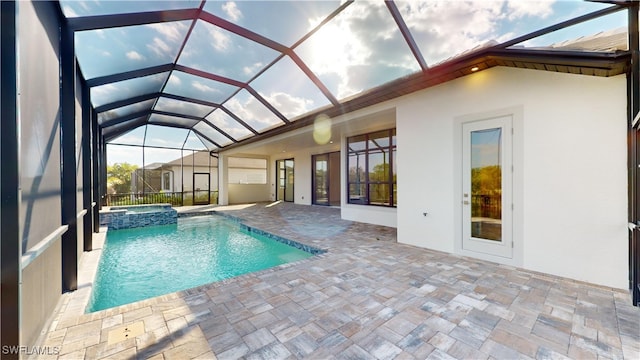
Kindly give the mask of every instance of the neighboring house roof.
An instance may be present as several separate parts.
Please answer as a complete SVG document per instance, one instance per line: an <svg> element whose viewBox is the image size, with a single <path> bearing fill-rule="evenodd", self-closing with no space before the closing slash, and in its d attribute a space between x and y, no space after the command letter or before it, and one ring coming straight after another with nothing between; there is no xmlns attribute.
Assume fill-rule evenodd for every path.
<svg viewBox="0 0 640 360"><path fill-rule="evenodd" d="M165 166L169 165L174 166L180 166L184 163L184 166L190 166L209 167L209 159L210 155L208 151L199 151L174 160L166 163ZM215 157L211 157L211 167L217 167L218 159Z"/></svg>
<svg viewBox="0 0 640 360"><path fill-rule="evenodd" d="M143 169L148 170L155 170L161 168L163 165L163 163L155 162L153 163L152 163L145 165Z"/></svg>
<svg viewBox="0 0 640 360"><path fill-rule="evenodd" d="M549 48L552 49L556 49L580 51L592 51L605 52L628 51L628 33L625 27L615 29L575 39L552 44Z"/></svg>

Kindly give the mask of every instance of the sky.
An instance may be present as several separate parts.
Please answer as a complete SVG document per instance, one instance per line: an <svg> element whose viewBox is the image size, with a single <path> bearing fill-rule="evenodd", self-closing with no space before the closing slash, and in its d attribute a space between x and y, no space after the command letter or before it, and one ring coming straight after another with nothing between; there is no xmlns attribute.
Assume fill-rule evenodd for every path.
<svg viewBox="0 0 640 360"><path fill-rule="evenodd" d="M318 29L318 25L342 4L335 1L207 1L205 11L293 49L294 58L234 34L202 20L197 21L182 51L181 46L187 36L191 21L181 21L80 32L76 33L76 53L84 75L88 79L172 62L241 82L252 81L248 84L277 110L277 114L268 109L252 94L235 86L176 71L153 75L96 87L91 90L92 104L99 106L136 95L164 91L168 93L224 105L229 111L259 132L283 125L282 116L291 121L331 103L331 97L341 100L390 81L420 71L420 65L413 55L383 1L355 1ZM428 66L433 66L489 43L499 43L565 20L610 6L606 4L564 0L434 1L395 1L395 3ZM199 7L199 1L179 1L62 1L63 12L70 17ZM219 127L237 141L253 134L224 111L211 107L161 98L155 109L206 117L209 122ZM626 14L622 11L586 24L572 27L519 45L524 46L546 46L566 40L626 26ZM115 110L102 116L103 121L143 110L149 110L156 102L147 102ZM215 141L230 143L230 139L202 122L197 129ZM302 62L330 93L329 98L316 86L296 63ZM123 159L114 154L110 158L115 162Z"/></svg>

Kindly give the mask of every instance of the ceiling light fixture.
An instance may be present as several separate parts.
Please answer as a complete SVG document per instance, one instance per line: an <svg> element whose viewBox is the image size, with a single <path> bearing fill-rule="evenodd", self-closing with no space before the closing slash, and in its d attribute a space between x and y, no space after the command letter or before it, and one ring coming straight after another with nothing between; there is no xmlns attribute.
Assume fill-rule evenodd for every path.
<svg viewBox="0 0 640 360"><path fill-rule="evenodd" d="M472 72L475 72L479 70L479 67L475 66L470 69Z"/></svg>

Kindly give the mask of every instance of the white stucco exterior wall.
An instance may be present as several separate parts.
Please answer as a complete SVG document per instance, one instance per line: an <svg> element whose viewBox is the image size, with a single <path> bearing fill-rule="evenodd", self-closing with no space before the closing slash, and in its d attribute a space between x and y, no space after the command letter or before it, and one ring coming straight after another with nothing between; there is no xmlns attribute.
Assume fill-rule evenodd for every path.
<svg viewBox="0 0 640 360"><path fill-rule="evenodd" d="M398 242L459 254L456 237L460 237L459 173L460 162L455 119L510 109L520 113L520 120L516 121L514 139L515 158L514 181L514 260L503 262L533 270L618 288L626 288L628 280L626 125L626 80L624 75L607 78L497 67L455 80L402 98L395 101L398 143Z"/></svg>

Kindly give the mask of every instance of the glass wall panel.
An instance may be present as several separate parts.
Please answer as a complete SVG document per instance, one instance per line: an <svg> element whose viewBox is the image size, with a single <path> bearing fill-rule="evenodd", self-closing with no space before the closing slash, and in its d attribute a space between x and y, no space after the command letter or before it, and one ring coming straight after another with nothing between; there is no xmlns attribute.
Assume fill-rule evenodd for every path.
<svg viewBox="0 0 640 360"><path fill-rule="evenodd" d="M157 74L126 80L94 87L91 88L91 104L96 107L122 100L128 99L140 95L155 93L160 91L167 78L169 72Z"/></svg>
<svg viewBox="0 0 640 360"><path fill-rule="evenodd" d="M237 141L247 138L253 134L253 133L226 113L225 111L218 109L206 117L210 122L227 133Z"/></svg>
<svg viewBox="0 0 640 360"><path fill-rule="evenodd" d="M204 10L276 41L286 46L291 46L314 27L318 23L324 19L333 11L340 6L340 1L306 1L302 2L294 1L256 2L243 1L229 2L207 1Z"/></svg>
<svg viewBox="0 0 640 360"><path fill-rule="evenodd" d="M81 66L84 76L88 79L165 64L173 63L183 42L192 21L179 21L177 22L169 22L85 31L75 32L75 47L76 55Z"/></svg>
<svg viewBox="0 0 640 360"><path fill-rule="evenodd" d="M233 142L225 136L221 134L216 130L203 121L201 121L192 128L201 133L205 136L214 141L221 146L225 146Z"/></svg>
<svg viewBox="0 0 640 360"><path fill-rule="evenodd" d="M127 132L108 142L112 144L135 145L142 146L144 143L144 139L146 130L146 126L141 126L137 128Z"/></svg>
<svg viewBox="0 0 640 360"><path fill-rule="evenodd" d="M188 136L183 147L185 149L197 150L201 151L202 150L206 150L205 146L196 135L194 132L190 131Z"/></svg>
<svg viewBox="0 0 640 360"><path fill-rule="evenodd" d="M190 130L154 125L148 125L145 140L145 146L151 146L166 147L176 149L181 149L184 144Z"/></svg>
<svg viewBox="0 0 640 360"><path fill-rule="evenodd" d="M151 114L149 118L149 123L152 123L158 125L180 126L188 129L192 127L199 122L199 120L189 119L175 116L171 116L162 114Z"/></svg>
<svg viewBox="0 0 640 360"><path fill-rule="evenodd" d="M136 172L138 188L138 192L143 191L144 203L170 203L174 205L182 205L182 186L183 178L181 156L181 150L149 147L144 147L144 157L145 163L144 167Z"/></svg>
<svg viewBox="0 0 640 360"><path fill-rule="evenodd" d="M215 145L205 138L196 133L196 135L209 151L218 149L218 146Z"/></svg>
<svg viewBox="0 0 640 360"><path fill-rule="evenodd" d="M374 149L373 151L368 153L369 182L389 182L389 164L388 153L383 152L379 150Z"/></svg>
<svg viewBox="0 0 640 360"><path fill-rule="evenodd" d="M426 0L412 1L394 1L428 65L432 66L441 63L464 53L509 40L575 17L610 6L611 5L579 1L529 1L511 2L485 1L430 1Z"/></svg>
<svg viewBox="0 0 640 360"><path fill-rule="evenodd" d="M388 184L369 184L369 203L372 205L383 205L388 206L390 205L389 186Z"/></svg>
<svg viewBox="0 0 640 360"><path fill-rule="evenodd" d="M348 150L351 152L355 152L362 151L366 149L366 135L362 135L358 136L350 137L348 143Z"/></svg>
<svg viewBox="0 0 640 360"><path fill-rule="evenodd" d="M199 117L203 117L210 113L214 108L203 105L190 102L177 100L164 97L160 97L155 105L154 110L162 111L193 116Z"/></svg>
<svg viewBox="0 0 640 360"><path fill-rule="evenodd" d="M171 10L193 8L198 8L200 0L156 1L93 1L61 0L60 2L64 15L69 18L78 17L130 13L156 11Z"/></svg>
<svg viewBox="0 0 640 360"><path fill-rule="evenodd" d="M396 157L395 134L395 129L391 129L347 138L348 150L348 187L350 203L389 206L396 206L397 192L395 162Z"/></svg>
<svg viewBox="0 0 640 360"><path fill-rule="evenodd" d="M349 183L358 183L365 182L366 176L365 172L366 164L366 158L365 153L358 154L354 153L349 155L348 165L349 169Z"/></svg>
<svg viewBox="0 0 640 360"><path fill-rule="evenodd" d="M368 202L367 193L365 184L360 184L356 183L354 184L349 184L349 200L348 198L349 203L360 204L367 204Z"/></svg>
<svg viewBox="0 0 640 360"><path fill-rule="evenodd" d="M150 110L154 103L156 99L152 99L146 101L140 102L99 113L98 116L98 122L101 126L105 122L114 119L122 117L147 110Z"/></svg>
<svg viewBox="0 0 640 360"><path fill-rule="evenodd" d="M282 125L285 123L279 118L252 95L248 91L244 89L223 105L259 133Z"/></svg>
<svg viewBox="0 0 640 360"><path fill-rule="evenodd" d="M107 144L106 148L107 162L107 205L118 205L115 200L123 200L123 194L128 194L142 192L142 187L144 183L141 178L144 158L143 148L138 146L134 146Z"/></svg>
<svg viewBox="0 0 640 360"><path fill-rule="evenodd" d="M514 46L515 47L541 48L551 50L560 50L569 51L573 50L607 52L624 51L628 50L627 14L624 10L619 12L602 17L556 31Z"/></svg>
<svg viewBox="0 0 640 360"><path fill-rule="evenodd" d="M113 137L121 136L120 135L138 127L142 126L146 123L147 117L143 117L131 120L121 123L103 128L102 133L109 142Z"/></svg>
<svg viewBox="0 0 640 360"><path fill-rule="evenodd" d="M334 95L340 100L374 87L420 70L419 65L384 3L366 1L362 2L354 2L294 50Z"/></svg>
<svg viewBox="0 0 640 360"><path fill-rule="evenodd" d="M239 81L246 82L277 57L279 53L269 48L201 20L198 20L185 47L178 60L178 64L186 66Z"/></svg>
<svg viewBox="0 0 640 360"><path fill-rule="evenodd" d="M226 100L239 88L220 82L178 71L173 71L164 90L165 92L176 95L220 104Z"/></svg>
<svg viewBox="0 0 640 360"><path fill-rule="evenodd" d="M382 151L384 147L385 148L389 147L390 140L389 135L389 130L384 130L386 131L377 132L369 135L369 143L368 145L370 150L378 149Z"/></svg>
<svg viewBox="0 0 640 360"><path fill-rule="evenodd" d="M322 93L317 87L287 55L268 69L259 77L249 84L264 98L286 117L290 120L311 111L330 104L329 100Z"/></svg>
<svg viewBox="0 0 640 360"><path fill-rule="evenodd" d="M20 217L20 224L15 224L15 230L20 232L23 253L31 249L61 226L61 169L60 106L59 57L60 51L58 42L50 39L58 39L59 31L56 20L42 22L41 16L45 19L55 19L56 15L53 5L27 2L18 2L16 20L17 31L20 35L18 53L15 57L19 71L17 87L19 102L16 110L19 117L20 185L21 192ZM2 117L2 122L15 120ZM19 254L11 254L12 259ZM2 308L3 313L9 310ZM4 292L4 281L2 287Z"/></svg>

